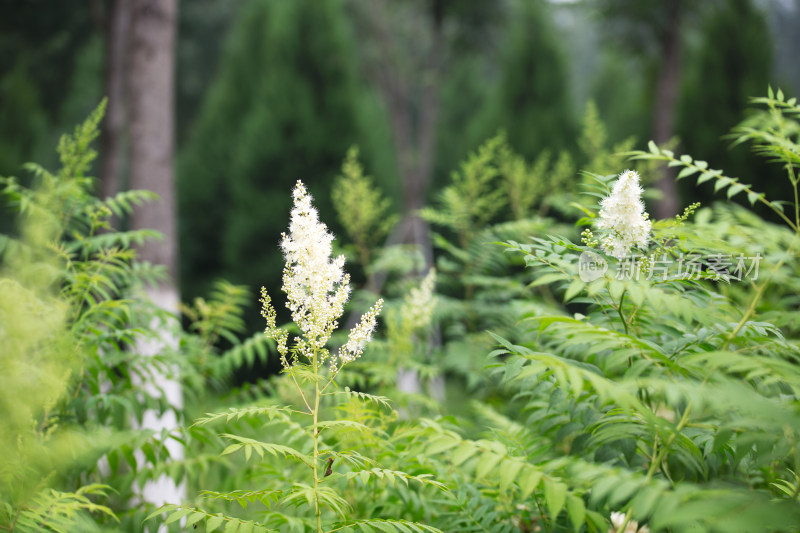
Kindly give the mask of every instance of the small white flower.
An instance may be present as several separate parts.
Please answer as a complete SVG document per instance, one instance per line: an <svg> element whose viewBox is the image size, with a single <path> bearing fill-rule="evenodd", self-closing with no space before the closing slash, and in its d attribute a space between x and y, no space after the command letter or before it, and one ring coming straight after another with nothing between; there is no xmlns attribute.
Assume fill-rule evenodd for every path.
<svg viewBox="0 0 800 533"><path fill-rule="evenodd" d="M626 523L626 514L618 512L612 512L610 516L610 520L612 524L612 529L609 529L609 533L616 533L622 525ZM650 533L648 526L643 526L640 530L637 522L632 520L628 520L622 533Z"/></svg>
<svg viewBox="0 0 800 533"><path fill-rule="evenodd" d="M599 230L603 230L607 233L601 240L601 244L605 252L619 259L626 257L634 245L644 249L649 238L652 224L641 199L642 189L639 184L639 176L637 172L630 170L625 170L619 176L613 186L611 195L601 201L600 218L596 225Z"/></svg>

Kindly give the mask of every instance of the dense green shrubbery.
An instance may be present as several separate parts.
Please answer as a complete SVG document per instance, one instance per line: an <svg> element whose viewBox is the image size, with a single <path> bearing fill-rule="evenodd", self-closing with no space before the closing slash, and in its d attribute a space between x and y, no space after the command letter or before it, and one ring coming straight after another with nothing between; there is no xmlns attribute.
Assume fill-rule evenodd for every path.
<svg viewBox="0 0 800 533"><path fill-rule="evenodd" d="M267 344L262 334L242 344L229 334L238 325L235 309L242 304L241 290L223 283L209 301L196 302L198 335L184 335L180 353L168 349L155 356L141 356L136 349L142 341L155 338L154 317L169 331L178 329L177 319L139 297L142 285L160 279L162 269L137 261L133 246L158 235L151 231L116 231L108 225L112 214L121 217L154 195L145 191L129 191L101 201L92 196L93 179L86 175L96 154L90 147L103 112L102 106L71 136L64 136L58 146L62 167L56 174L32 164L27 167L35 177L31 189L12 178L2 178L2 190L6 205L20 214L16 234L0 236L2 267L0 299L2 358L0 362L0 405L2 409L0 451L5 458L0 473L0 529L15 531L88 531L106 526L139 532L148 506L135 504L138 488L166 473L180 481L189 469L202 471L203 457L196 454L184 462L171 459L167 442L180 436L141 428L146 412L162 415L171 410L180 421L188 415L167 402L162 391L143 388L155 375L172 376L179 369L188 405L194 406L211 386L227 379L246 362L266 357ZM236 342L221 358L210 355L214 339L222 334Z"/></svg>
<svg viewBox="0 0 800 533"><path fill-rule="evenodd" d="M628 152L632 160L679 166L679 177L713 183L716 190L775 210L783 225L766 222L741 205L691 206L676 220L644 219L634 175L626 172L614 184L622 162L603 146L601 128L591 113L581 147L595 172L570 185L566 165L542 158L530 164L513 153L501 136L488 142L465 162L435 205L422 213L437 227L438 265L421 283L402 274L411 264L388 273L384 325L359 360L352 357L364 343L334 336L331 344L344 346L347 367L323 365L337 353L326 341L339 315L336 282L318 294L330 312L317 324L322 308L302 307L314 286L292 284L307 249L285 246L295 322L280 333L268 304L264 310L271 341L259 333L240 343L245 290L225 283L184 309L193 329L181 336L180 351L145 359L133 349L156 310L131 296L154 270L137 262L130 246L148 235L107 229L109 210L121 215L148 195L134 192L101 202L90 196L87 172L98 113L60 146L64 170L54 176L34 166L38 184L32 191L4 179L5 194L24 214L17 237L3 237L1 406L3 411L0 530L142 530L164 517L168 527L234 531L627 531L795 531L800 524L798 285L799 203L775 200L700 161L651 145L648 152ZM757 152L780 164L797 192L799 109L795 101L773 93L755 101L767 106L733 131L736 142L752 142ZM380 269L395 264L396 251L370 249L387 208L350 153L337 194L362 195L373 218L344 221L374 289ZM143 397L136 384L152 373L179 370L188 406L175 414L188 428L156 434L132 424L147 409L172 410L158 394ZM188 482L189 500L155 510L134 503L135 487L164 473ZM284 374L236 389L230 387L230 375L271 354L284 357ZM171 458L165 444L170 438L186 443L185 459ZM640 255L625 255L607 239L623 241ZM292 243L303 234L293 215ZM220 354L221 338L234 347ZM356 302L378 299L359 293Z"/></svg>

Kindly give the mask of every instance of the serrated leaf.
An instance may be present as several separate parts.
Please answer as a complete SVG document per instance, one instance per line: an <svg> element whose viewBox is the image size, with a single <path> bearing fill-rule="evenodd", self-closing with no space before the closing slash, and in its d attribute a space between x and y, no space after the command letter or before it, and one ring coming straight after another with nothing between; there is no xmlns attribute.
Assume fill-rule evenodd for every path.
<svg viewBox="0 0 800 533"><path fill-rule="evenodd" d="M170 515L164 522L166 525L179 520L194 511L190 507L185 509L179 509Z"/></svg>
<svg viewBox="0 0 800 533"><path fill-rule="evenodd" d="M244 446L241 444L229 444L223 451L220 455L227 455L235 452Z"/></svg>
<svg viewBox="0 0 800 533"><path fill-rule="evenodd" d="M215 516L210 517L206 523L206 532L211 532L215 530L223 523L224 519L222 516L215 515Z"/></svg>
<svg viewBox="0 0 800 533"><path fill-rule="evenodd" d="M561 482L555 481L549 481L545 480L544 487L544 491L545 499L551 520L555 521L555 520L563 508L566 500L567 486Z"/></svg>
<svg viewBox="0 0 800 533"><path fill-rule="evenodd" d="M484 478L497 464L501 458L499 455L492 453L484 453L479 460L476 469L476 476L479 478Z"/></svg>
<svg viewBox="0 0 800 533"><path fill-rule="evenodd" d="M451 456L452 465L456 466L460 465L474 455L477 451L476 447L468 443L462 443L454 450Z"/></svg>
<svg viewBox="0 0 800 533"><path fill-rule="evenodd" d="M581 292L585 285L584 281L577 279L572 281L564 295L564 301L567 302L574 298L578 294Z"/></svg>
<svg viewBox="0 0 800 533"><path fill-rule="evenodd" d="M746 189L746 186L740 183L736 183L729 188L727 192L727 197L730 198L732 197L736 194Z"/></svg>
<svg viewBox="0 0 800 533"><path fill-rule="evenodd" d="M576 533L580 530L585 520L586 514L586 510L585 505L582 499L571 493L567 495L566 502L567 513L570 520Z"/></svg>
<svg viewBox="0 0 800 533"><path fill-rule="evenodd" d="M506 491L511 487L518 472L518 467L512 460L504 459L500 466L500 471L499 484L501 491Z"/></svg>
<svg viewBox="0 0 800 533"><path fill-rule="evenodd" d="M440 453L449 449L457 445L459 441L454 438L449 436L441 436L434 441L428 448L428 454L435 454Z"/></svg>
<svg viewBox="0 0 800 533"><path fill-rule="evenodd" d="M705 172L704 172L698 177L697 182L698 185L703 183L711 179L715 176L715 174L709 171Z"/></svg>
<svg viewBox="0 0 800 533"><path fill-rule="evenodd" d="M721 189L733 183L733 179L726 177L721 177L714 185L714 191L717 192Z"/></svg>
<svg viewBox="0 0 800 533"><path fill-rule="evenodd" d="M189 516L188 517L186 521L186 525L189 526L199 521L205 517L205 513L199 512L200 511L195 511Z"/></svg>
<svg viewBox="0 0 800 533"><path fill-rule="evenodd" d="M172 511L178 508L177 505L171 504L166 504L156 510L146 517L145 522L155 517Z"/></svg>
<svg viewBox="0 0 800 533"><path fill-rule="evenodd" d="M568 279L567 275L559 273L549 273L539 277L528 286L534 287L548 284L566 279Z"/></svg>
<svg viewBox="0 0 800 533"><path fill-rule="evenodd" d="M522 492L522 497L525 498L529 496L538 486L542 477L542 473L532 468L529 468L520 476L519 481Z"/></svg>

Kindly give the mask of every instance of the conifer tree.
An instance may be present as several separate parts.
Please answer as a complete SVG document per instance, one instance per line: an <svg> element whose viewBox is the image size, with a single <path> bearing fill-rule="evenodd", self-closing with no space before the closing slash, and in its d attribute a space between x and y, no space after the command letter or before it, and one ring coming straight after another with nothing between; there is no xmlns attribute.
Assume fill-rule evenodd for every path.
<svg viewBox="0 0 800 533"><path fill-rule="evenodd" d="M715 166L725 168L735 176L758 175L764 173L764 161L753 156L745 147L729 148L728 143L720 142L720 138L742 119L749 98L762 93L770 82L772 59L771 36L763 13L749 0L726 0L715 9L709 10L702 28L702 40L697 50L689 58L679 107L678 133L685 151L707 160ZM709 183L706 198L713 198L712 188Z"/></svg>
<svg viewBox="0 0 800 533"><path fill-rule="evenodd" d="M189 295L200 293L212 279L221 276L251 285L262 284L277 286L282 269L280 255L274 252L287 211L283 194L299 178L306 180L325 218L334 219L327 191L349 146L360 143L360 101L363 94L357 84L352 41L340 2L303 0L294 2L259 0L246 4L235 22L219 75L210 91L181 157L179 172L183 281ZM369 164L371 155L363 150Z"/></svg>
<svg viewBox="0 0 800 533"><path fill-rule="evenodd" d="M486 136L494 134L500 127L507 132L509 142L516 152L528 158L533 158L546 148L558 150L568 147L576 132L570 109L569 88L564 60L558 47L545 1L536 0L522 3L510 14L513 31L502 67L502 73L494 108L496 118L488 120L492 126Z"/></svg>

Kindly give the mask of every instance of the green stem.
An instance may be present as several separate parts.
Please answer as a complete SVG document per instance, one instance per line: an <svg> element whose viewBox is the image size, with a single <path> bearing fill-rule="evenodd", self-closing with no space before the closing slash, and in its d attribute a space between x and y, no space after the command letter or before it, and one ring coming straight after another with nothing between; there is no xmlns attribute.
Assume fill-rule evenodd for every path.
<svg viewBox="0 0 800 533"><path fill-rule="evenodd" d="M756 292L747 310L742 318L732 332L728 336L721 347L722 350L726 349L729 344L741 330L747 322L755 313L757 305L771 280L772 274L770 274L761 286L757 287ZM797 241L798 232L787 250L787 255L793 253ZM785 262L785 258L782 258L776 265L772 272L777 272Z"/></svg>
<svg viewBox="0 0 800 533"><path fill-rule="evenodd" d="M798 181L797 177L794 172L794 168L791 162L788 166L789 177L794 189L795 222L796 226L795 231L800 233L800 203L798 200Z"/></svg>
<svg viewBox="0 0 800 533"><path fill-rule="evenodd" d="M624 301L625 291L623 291L620 297L620 300L617 309L619 315L623 325L625 334L628 335L629 331L628 324L624 316L622 309L623 303Z"/></svg>
<svg viewBox="0 0 800 533"><path fill-rule="evenodd" d="M659 465L665 458L670 446L675 439L677 434L687 425L689 415L691 411L691 403L689 403L684 411L681 419L678 424L674 433L672 433L666 443L658 451L658 437L657 432L655 436L651 463L645 478L645 483L649 481L655 473ZM628 508L626 512L625 518L615 533L623 533L625 529L630 521L632 514L632 508Z"/></svg>
<svg viewBox="0 0 800 533"><path fill-rule="evenodd" d="M317 528L318 533L323 533L321 518L321 511L319 501L319 484L320 480L318 474L319 450L318 442L319 438L318 419L320 400L320 394L318 370L318 359L317 352L315 349L313 357L313 364L315 392L313 415L313 465L314 487L314 499Z"/></svg>

